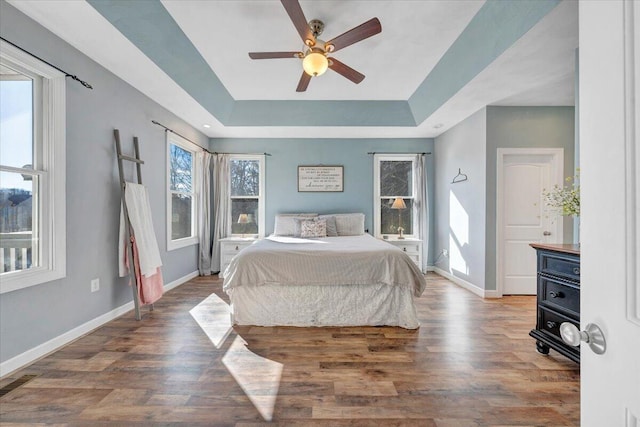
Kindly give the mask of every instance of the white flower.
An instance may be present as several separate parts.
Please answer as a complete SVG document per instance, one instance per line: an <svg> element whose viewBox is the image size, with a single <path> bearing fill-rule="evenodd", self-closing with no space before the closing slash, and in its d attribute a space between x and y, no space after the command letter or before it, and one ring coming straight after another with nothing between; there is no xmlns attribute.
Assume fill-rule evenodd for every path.
<svg viewBox="0 0 640 427"><path fill-rule="evenodd" d="M577 183L579 176L579 169L578 172L575 176L566 178L567 184L562 187L555 185L552 190L549 191L543 190L542 194L544 203L549 209L558 213L564 216L580 216L580 187Z"/></svg>

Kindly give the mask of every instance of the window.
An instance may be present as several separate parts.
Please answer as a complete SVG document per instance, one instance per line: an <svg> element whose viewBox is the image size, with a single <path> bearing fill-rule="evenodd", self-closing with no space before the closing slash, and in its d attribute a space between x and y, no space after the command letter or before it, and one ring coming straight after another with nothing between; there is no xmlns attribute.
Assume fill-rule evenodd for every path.
<svg viewBox="0 0 640 427"><path fill-rule="evenodd" d="M374 196L375 204L374 209L375 233L376 237L385 236L399 236L399 227L403 228L403 235L417 237L416 219L414 211L414 205L416 197L416 187L415 183L416 175L416 156L411 154L404 155L375 155L374 160L375 169L374 190Z"/></svg>
<svg viewBox="0 0 640 427"><path fill-rule="evenodd" d="M65 75L25 53L0 40L0 294L65 277L66 272L65 163Z"/></svg>
<svg viewBox="0 0 640 427"><path fill-rule="evenodd" d="M167 185L168 189L167 200L167 250L172 250L199 243L196 233L195 184L194 170L195 152L191 143L176 135L168 132L167 137L168 155L168 172Z"/></svg>
<svg viewBox="0 0 640 427"><path fill-rule="evenodd" d="M231 155L229 167L230 173L230 182L231 236L261 237L264 235L264 155Z"/></svg>

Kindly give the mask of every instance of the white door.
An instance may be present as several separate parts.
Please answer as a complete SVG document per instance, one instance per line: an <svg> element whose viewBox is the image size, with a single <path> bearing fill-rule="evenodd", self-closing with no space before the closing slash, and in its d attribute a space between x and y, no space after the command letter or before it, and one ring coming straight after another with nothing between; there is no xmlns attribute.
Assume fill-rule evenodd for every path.
<svg viewBox="0 0 640 427"><path fill-rule="evenodd" d="M581 424L588 427L613 426L636 427L640 425L640 224L640 148L637 143L640 132L638 114L640 110L639 100L640 22L640 3L628 1L584 1L579 6L579 64L580 68L579 91L581 194L581 323L583 331L589 322L601 327L606 340L606 352L601 355L594 354L586 343L581 343Z"/></svg>
<svg viewBox="0 0 640 427"><path fill-rule="evenodd" d="M542 202L542 190L549 190L555 185L563 186L562 170L563 166L563 149L540 149L536 148L512 149L498 149L497 210L497 242L498 246L497 261L497 289L499 294L536 294L536 251L528 245L532 243L563 243L563 229L562 218L546 211Z"/></svg>

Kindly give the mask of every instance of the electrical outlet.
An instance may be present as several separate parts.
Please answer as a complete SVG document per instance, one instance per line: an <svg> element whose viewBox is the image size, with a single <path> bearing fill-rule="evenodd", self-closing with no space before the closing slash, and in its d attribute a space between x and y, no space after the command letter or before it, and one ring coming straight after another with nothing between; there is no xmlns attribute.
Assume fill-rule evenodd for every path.
<svg viewBox="0 0 640 427"><path fill-rule="evenodd" d="M99 291L100 287L99 278L97 278L92 280L91 281L91 292L95 292Z"/></svg>
<svg viewBox="0 0 640 427"><path fill-rule="evenodd" d="M443 249L442 252L443 256L448 257L448 251L447 249Z"/></svg>

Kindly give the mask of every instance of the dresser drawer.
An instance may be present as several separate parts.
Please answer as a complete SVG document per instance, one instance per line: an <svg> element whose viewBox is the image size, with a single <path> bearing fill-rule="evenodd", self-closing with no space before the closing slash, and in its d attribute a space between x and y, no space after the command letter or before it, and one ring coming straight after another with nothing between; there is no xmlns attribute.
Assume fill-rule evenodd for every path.
<svg viewBox="0 0 640 427"><path fill-rule="evenodd" d="M397 241L393 243L393 244L401 250L407 253L408 254L416 254L416 255L420 253L420 247L421 243L415 242L401 242Z"/></svg>
<svg viewBox="0 0 640 427"><path fill-rule="evenodd" d="M580 328L579 322L557 312L540 307L538 315L538 330L554 337L562 343L562 340L559 329L561 324L564 322L569 322Z"/></svg>
<svg viewBox="0 0 640 427"><path fill-rule="evenodd" d="M569 284L550 278L539 276L539 302L556 309L562 310L579 319L580 307L580 290L578 286Z"/></svg>
<svg viewBox="0 0 640 427"><path fill-rule="evenodd" d="M578 282L580 281L580 263L578 259L557 254L550 252L539 252L539 271L546 274L563 277Z"/></svg>
<svg viewBox="0 0 640 427"><path fill-rule="evenodd" d="M244 249L253 243L247 242L221 242L221 253L223 256L227 255L231 255L231 258Z"/></svg>

